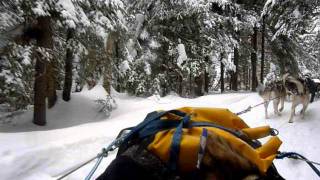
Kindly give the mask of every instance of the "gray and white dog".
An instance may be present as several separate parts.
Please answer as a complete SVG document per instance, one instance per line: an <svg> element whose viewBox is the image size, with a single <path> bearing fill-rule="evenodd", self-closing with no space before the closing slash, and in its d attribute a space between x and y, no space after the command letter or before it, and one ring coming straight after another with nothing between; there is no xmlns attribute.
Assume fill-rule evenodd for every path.
<svg viewBox="0 0 320 180"><path fill-rule="evenodd" d="M273 101L273 105L274 113L280 116L281 115L280 113L284 108L284 102L286 94L286 93L285 89L281 80L275 80L267 82L266 81L265 85L259 84L259 86L257 88L259 95L263 98L264 102L265 112L265 118L268 119L268 110L267 112L268 106L270 101ZM279 107L279 103L281 103L281 106L279 110Z"/></svg>
<svg viewBox="0 0 320 180"><path fill-rule="evenodd" d="M283 75L283 84L285 88L286 92L292 95L292 99L291 114L289 119L289 123L291 123L293 122L293 118L295 114L295 108L300 104L304 105L300 113L302 116L302 118L304 118L305 112L308 106L310 97L309 96L309 90L307 86L305 81L302 79L296 78L292 76L288 73L287 73Z"/></svg>

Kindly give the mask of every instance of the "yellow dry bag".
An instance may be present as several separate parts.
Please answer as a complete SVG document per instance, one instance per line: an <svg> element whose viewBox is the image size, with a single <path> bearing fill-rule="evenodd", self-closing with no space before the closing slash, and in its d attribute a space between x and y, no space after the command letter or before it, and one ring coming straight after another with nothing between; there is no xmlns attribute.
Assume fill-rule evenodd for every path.
<svg viewBox="0 0 320 180"><path fill-rule="evenodd" d="M205 108L185 107L179 109L168 111L157 111L148 114L144 121L137 126L135 128L128 137L135 137L144 138L152 136L154 137L152 141L147 147L148 150L165 162L173 169L177 168L181 171L186 172L195 170L197 168L198 154L200 146L200 140L204 127L209 133L211 132L227 140L234 149L235 149L252 163L257 166L261 173L265 173L272 163L282 142L274 133L273 129L267 126L251 128L239 117L227 109L217 108ZM274 135L264 144L262 145L256 140L270 135Z"/></svg>

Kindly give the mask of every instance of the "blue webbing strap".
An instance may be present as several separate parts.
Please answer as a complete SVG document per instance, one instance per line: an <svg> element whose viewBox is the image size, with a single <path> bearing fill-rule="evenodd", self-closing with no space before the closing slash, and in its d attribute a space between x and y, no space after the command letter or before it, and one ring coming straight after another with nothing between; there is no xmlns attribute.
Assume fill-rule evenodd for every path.
<svg viewBox="0 0 320 180"><path fill-rule="evenodd" d="M181 120L162 120L158 121L154 121L148 124L148 126L147 126L139 132L139 137L142 138L149 137L147 136L153 135L158 132L164 130L175 128L181 123ZM187 128L198 127L212 127L220 129L230 133L231 134L237 137L241 138L241 134L233 129L227 128L217 124L209 122L195 122L190 120L190 121L187 125L183 126Z"/></svg>
<svg viewBox="0 0 320 180"><path fill-rule="evenodd" d="M171 113L177 115L181 117L185 116L186 113L180 112L182 111L175 110L171 110L169 111L165 111L159 112L155 111L148 114L144 120L144 121L139 124L133 128L130 132L126 137L123 142L125 143L129 141L134 135L140 134L140 130L141 131L146 127L147 127L152 123L159 121L161 117L168 113Z"/></svg>
<svg viewBox="0 0 320 180"><path fill-rule="evenodd" d="M245 142L255 149L261 146L261 143L257 140L250 139L241 131L234 130L214 123L208 122L193 122L192 124L191 122L191 127L212 127L220 129L225 131L237 137Z"/></svg>
<svg viewBox="0 0 320 180"><path fill-rule="evenodd" d="M237 131L233 130L229 128L227 128L223 126L213 123L209 122L193 122L189 125L192 127L212 127L220 129L230 133L231 134L237 137L241 138L241 134Z"/></svg>
<svg viewBox="0 0 320 180"><path fill-rule="evenodd" d="M180 123L176 129L176 130L172 138L172 141L170 149L169 165L170 169L175 170L177 170L177 163L179 159L180 145L181 140L183 131L183 128L188 124L190 120L190 116L186 115L187 116L184 116Z"/></svg>
<svg viewBox="0 0 320 180"><path fill-rule="evenodd" d="M139 138L143 138L142 139L153 135L160 131L165 130L176 128L181 122L181 120L160 120L158 121L154 121L147 126L139 132Z"/></svg>
<svg viewBox="0 0 320 180"><path fill-rule="evenodd" d="M200 169L202 160L204 156L205 153L206 143L208 135L208 130L205 128L202 129L202 134L200 140L199 149L198 154L197 165L196 165L198 169Z"/></svg>
<svg viewBox="0 0 320 180"><path fill-rule="evenodd" d="M304 160L313 170L320 178L320 173L319 169L318 169L306 158L302 155L295 152L279 152L281 153L277 154L276 159L283 159L287 157L288 158L297 159Z"/></svg>

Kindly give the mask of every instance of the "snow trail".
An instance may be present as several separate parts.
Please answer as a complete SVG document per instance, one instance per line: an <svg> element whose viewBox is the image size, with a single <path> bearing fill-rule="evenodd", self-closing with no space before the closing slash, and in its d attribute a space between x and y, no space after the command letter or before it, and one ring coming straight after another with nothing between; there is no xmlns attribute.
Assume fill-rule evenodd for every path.
<svg viewBox="0 0 320 180"><path fill-rule="evenodd" d="M147 114L152 111L161 109L166 110L187 106L204 107L219 107L228 108L233 112L238 112L245 109L250 105L254 105L263 101L256 93L237 93L208 95L193 99L187 99L171 95L159 99L131 97L125 94L113 93L118 105L118 109L114 110L108 120L102 114L97 114L94 100L104 96L105 92L100 85L91 90L79 93L72 94L72 100L68 103L61 101L52 109L48 111L48 125L45 127L39 127L32 124L32 113L27 113L13 120L13 124L0 124L0 167L11 167L0 171L0 179L30 179L35 180L42 179L51 179L63 171L76 165L96 155L101 149L109 144L116 136L120 130L126 127L133 126L142 121ZM268 124L272 127L277 128L280 132L279 136L283 143L279 150L284 151L295 151L314 161L320 162L318 139L320 139L320 116L318 113L320 105L320 100L309 105L306 114L305 119L301 119L300 116L295 116L294 123L288 123L291 104L287 102L281 116L277 116L273 114L272 106L269 106L269 111L270 119L264 119L264 107L260 106L241 116L250 127L261 126ZM318 179L317 175L303 161L284 159L286 160L274 160L275 164L281 175L287 179L307 179L309 180ZM93 166L94 161L69 177L70 180L83 179ZM104 159L93 178L97 177L107 166L115 156L115 152L108 157Z"/></svg>

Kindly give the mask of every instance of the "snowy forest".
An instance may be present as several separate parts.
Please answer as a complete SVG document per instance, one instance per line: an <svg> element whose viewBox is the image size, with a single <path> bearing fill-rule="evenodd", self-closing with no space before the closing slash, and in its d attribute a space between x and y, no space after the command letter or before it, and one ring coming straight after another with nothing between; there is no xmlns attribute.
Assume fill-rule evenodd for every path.
<svg viewBox="0 0 320 180"><path fill-rule="evenodd" d="M178 106L221 106L239 111L253 103L260 103L263 99L258 97L259 85L274 80L281 80L283 74L289 72L296 78L309 73L313 79L320 79L320 0L314 0L138 0L0 0L0 137L0 144L8 146L7 151L1 151L1 159L11 152L19 152L14 148L10 150L11 145L8 139L15 141L16 136L9 136L14 132L25 133L59 130L79 126L91 122L91 120L79 120L88 110L94 117L99 116L99 121L92 120L93 124L103 121L116 122L114 126L106 124L104 131L108 131L108 138L114 137L120 128L142 121L147 112L161 108L174 108ZM23 170L32 179L48 179L60 170L47 168L42 164L39 168ZM121 117L126 111L134 113L134 108L146 108L135 113L133 122L125 120L121 126ZM101 149L103 129L90 131L97 131L100 135L92 146ZM79 160L62 161L50 160L52 164L70 166ZM317 112L320 104L310 104L305 116ZM92 142L82 136L78 129L71 132L69 136L77 134L86 142ZM286 102L286 115L281 116L287 124L290 105ZM13 171L0 173L5 178L12 178ZM307 175L305 179L316 179L306 166ZM320 147L315 146L309 157L319 153ZM70 179L81 179L86 170ZM248 98L245 103L237 102L242 96ZM284 127L275 120L270 123L278 127ZM241 118L252 118L260 113L255 113ZM16 176L12 179L27 179L26 176ZM87 96L91 98L88 102L80 99ZM292 174L286 175L292 180L297 174ZM5 160L0 165L8 165L10 160ZM17 149L28 145L14 145ZM78 144L69 138L69 144ZM60 138L67 136L65 132L61 133ZM206 98L211 100L213 104L205 102ZM175 101L179 104L165 106ZM16 141L25 144L23 138ZM309 131L310 123L303 132ZM157 105L143 105L156 102ZM90 149L88 155L96 152ZM299 137L301 141L309 137ZM27 161L35 157L33 153ZM284 147L297 147L293 144ZM129 114L123 118L131 119ZM76 108L83 109L78 111L72 111ZM46 176L38 172L45 171ZM260 114L264 112L262 105ZM22 168L22 164L14 168ZM314 137L320 137L318 132ZM285 171L284 164L281 170ZM263 114L260 119L265 119Z"/></svg>
<svg viewBox="0 0 320 180"><path fill-rule="evenodd" d="M295 75L308 68L315 77L319 76L320 59L319 54L319 5L318 1L231 1L225 0L183 1L83 1L62 0L58 1L37 1L12 0L1 2L0 48L1 62L0 68L1 94L0 104L5 104L9 111L18 111L33 106L34 112L34 124L45 125L46 97L48 108L54 107L57 97L57 90L63 91L63 101L70 101L72 92L79 92L87 84L91 89L102 78L103 86L109 94L112 86L117 92L127 92L134 96L149 96L155 94L165 96L172 92L184 97L198 97L213 91L225 91L256 90L258 82L262 82L269 72L280 75L288 65Z"/></svg>

